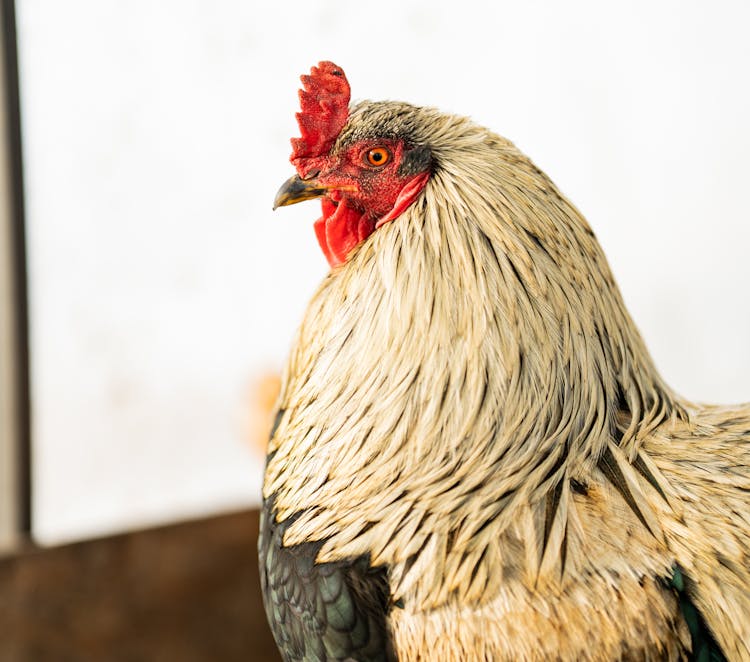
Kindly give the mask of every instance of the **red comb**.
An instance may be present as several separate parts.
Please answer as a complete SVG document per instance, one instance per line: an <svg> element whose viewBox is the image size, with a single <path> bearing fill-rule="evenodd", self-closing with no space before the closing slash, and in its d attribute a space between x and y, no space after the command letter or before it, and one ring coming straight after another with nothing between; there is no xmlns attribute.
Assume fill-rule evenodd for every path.
<svg viewBox="0 0 750 662"><path fill-rule="evenodd" d="M350 96L350 88L343 70L331 62L325 61L319 63L317 67L312 67L310 75L301 76L304 89L299 91L301 111L296 115L302 138L292 138L293 151L290 160L298 170L304 170L299 160L318 157L327 154L347 121Z"/></svg>

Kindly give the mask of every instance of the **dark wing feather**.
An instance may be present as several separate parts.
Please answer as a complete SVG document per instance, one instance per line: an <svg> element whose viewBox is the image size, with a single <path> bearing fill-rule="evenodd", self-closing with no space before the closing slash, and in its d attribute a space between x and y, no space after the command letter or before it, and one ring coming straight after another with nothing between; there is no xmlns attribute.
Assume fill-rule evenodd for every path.
<svg viewBox="0 0 750 662"><path fill-rule="evenodd" d="M272 498L264 502L259 543L261 584L266 612L274 636L285 662L312 661L354 660L362 662L388 662L396 659L387 631L386 619L389 607L389 590L385 568L373 568L365 557L334 563L316 563L315 559L323 543L316 542L287 547L282 547L283 533L295 518L276 524Z"/></svg>
<svg viewBox="0 0 750 662"><path fill-rule="evenodd" d="M674 566L670 585L677 593L682 614L690 632L692 643L692 654L690 659L699 662L727 662L723 653L708 627L703 617L690 597L690 581L678 566Z"/></svg>

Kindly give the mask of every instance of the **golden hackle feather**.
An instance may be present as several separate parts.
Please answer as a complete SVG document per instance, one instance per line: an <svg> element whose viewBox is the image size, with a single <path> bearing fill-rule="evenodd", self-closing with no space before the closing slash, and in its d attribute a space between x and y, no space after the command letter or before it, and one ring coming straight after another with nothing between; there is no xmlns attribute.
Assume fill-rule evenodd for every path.
<svg viewBox="0 0 750 662"><path fill-rule="evenodd" d="M363 102L353 108L339 143L388 132L405 133L431 148L436 167L421 196L400 218L382 227L323 282L308 307L284 376L279 406L286 411L270 444L264 496L274 495L279 521L300 513L285 533L285 545L324 539L319 562L369 554L372 564L388 566L392 600L404 606L392 610L390 626L401 660L456 659L680 659L690 642L673 594L653 578L668 577L675 562L693 579L698 603L729 659L750 660L750 515L750 409L707 409L683 403L664 384L627 312L600 247L586 221L545 176L509 142L466 119L404 104Z"/></svg>

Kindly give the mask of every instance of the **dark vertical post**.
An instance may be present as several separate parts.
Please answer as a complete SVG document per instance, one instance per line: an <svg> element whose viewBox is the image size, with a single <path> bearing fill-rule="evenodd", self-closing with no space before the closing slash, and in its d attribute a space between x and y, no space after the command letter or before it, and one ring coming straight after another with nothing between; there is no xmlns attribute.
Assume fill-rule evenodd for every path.
<svg viewBox="0 0 750 662"><path fill-rule="evenodd" d="M2 454L6 467L0 470L4 485L0 485L0 491L12 504L6 514L6 537L14 532L18 542L31 533L31 441L30 437L31 419L29 364L29 330L23 166L21 142L21 123L15 5L14 0L2 0L1 86L0 99L0 185L0 231L4 236L0 241L0 261L5 262L4 267L0 265L0 280L6 280L0 291L0 311L2 330L0 358L3 381L0 385L5 420L0 422L0 444L6 445Z"/></svg>

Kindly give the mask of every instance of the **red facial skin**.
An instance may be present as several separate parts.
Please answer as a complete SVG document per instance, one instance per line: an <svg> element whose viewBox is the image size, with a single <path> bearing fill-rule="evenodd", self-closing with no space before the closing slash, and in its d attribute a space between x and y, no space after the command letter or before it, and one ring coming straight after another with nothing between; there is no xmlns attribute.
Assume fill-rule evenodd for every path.
<svg viewBox="0 0 750 662"><path fill-rule="evenodd" d="M320 245L331 267L345 263L353 249L366 239L379 227L396 218L412 204L424 187L429 177L429 172L403 175L398 172L406 148L401 140L371 140L356 143L344 152L334 156L327 156L306 160L307 172L321 171L314 179L327 192L322 201L322 217L315 222L314 228ZM375 148L385 148L390 156L384 165L371 165L367 159L368 153Z"/></svg>

